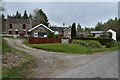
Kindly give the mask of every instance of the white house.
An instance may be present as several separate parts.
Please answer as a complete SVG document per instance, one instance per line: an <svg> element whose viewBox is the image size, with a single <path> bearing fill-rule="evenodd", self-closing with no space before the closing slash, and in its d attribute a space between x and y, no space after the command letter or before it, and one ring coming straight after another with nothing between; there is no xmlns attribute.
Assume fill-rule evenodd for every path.
<svg viewBox="0 0 120 80"><path fill-rule="evenodd" d="M112 39L116 41L116 32L114 30L110 29L106 32L111 32L112 34Z"/></svg>

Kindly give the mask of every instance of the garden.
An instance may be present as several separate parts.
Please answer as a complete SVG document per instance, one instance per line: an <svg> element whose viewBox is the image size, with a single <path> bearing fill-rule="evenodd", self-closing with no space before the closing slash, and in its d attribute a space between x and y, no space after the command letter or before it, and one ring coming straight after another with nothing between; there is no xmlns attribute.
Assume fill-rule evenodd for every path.
<svg viewBox="0 0 120 80"><path fill-rule="evenodd" d="M107 43L104 45L102 45L99 41L91 40L82 40L76 39L71 41L73 42L68 44L63 43L62 45L62 43L58 43L46 44L25 44L28 46L33 48L40 49L53 52L60 52L74 54L91 54L99 52L104 52L113 51L118 49L118 43L113 41L111 41Z"/></svg>

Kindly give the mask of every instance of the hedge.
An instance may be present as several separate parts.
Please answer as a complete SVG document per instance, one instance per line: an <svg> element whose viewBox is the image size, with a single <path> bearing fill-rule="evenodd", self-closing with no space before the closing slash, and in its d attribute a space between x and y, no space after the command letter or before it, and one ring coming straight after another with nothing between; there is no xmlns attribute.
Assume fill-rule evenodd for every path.
<svg viewBox="0 0 120 80"><path fill-rule="evenodd" d="M93 40L98 41L102 44L100 45L106 45L108 43L113 41L113 39L103 38L74 38L74 40Z"/></svg>
<svg viewBox="0 0 120 80"><path fill-rule="evenodd" d="M72 43L79 44L79 45L83 45L90 48L101 48L101 44L97 41L89 40L73 40Z"/></svg>

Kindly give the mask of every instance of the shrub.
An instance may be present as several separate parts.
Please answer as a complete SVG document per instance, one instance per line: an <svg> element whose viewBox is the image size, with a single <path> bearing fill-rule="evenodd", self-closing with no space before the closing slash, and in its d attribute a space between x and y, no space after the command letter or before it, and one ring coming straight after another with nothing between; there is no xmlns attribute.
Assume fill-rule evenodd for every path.
<svg viewBox="0 0 120 80"><path fill-rule="evenodd" d="M58 38L58 35L54 34L53 37L54 38Z"/></svg>
<svg viewBox="0 0 120 80"><path fill-rule="evenodd" d="M100 48L101 46L101 45L98 41L88 40L86 42L88 45L88 47L95 48Z"/></svg>
<svg viewBox="0 0 120 80"><path fill-rule="evenodd" d="M54 34L49 32L47 36L49 38L53 38L54 36Z"/></svg>
<svg viewBox="0 0 120 80"><path fill-rule="evenodd" d="M118 46L119 43L117 42L112 42L112 47L114 47Z"/></svg>
<svg viewBox="0 0 120 80"><path fill-rule="evenodd" d="M73 43L86 46L90 48L100 48L101 46L101 45L98 41L88 40L84 41L86 40L73 40L72 43Z"/></svg>
<svg viewBox="0 0 120 80"><path fill-rule="evenodd" d="M110 42L106 44L106 48L111 48L112 46L111 42Z"/></svg>
<svg viewBox="0 0 120 80"><path fill-rule="evenodd" d="M88 38L94 38L94 36L92 35L88 35Z"/></svg>
<svg viewBox="0 0 120 80"><path fill-rule="evenodd" d="M98 41L102 44L100 45L105 45L109 42L114 41L112 39L104 38L91 38L93 37L89 38L81 38L77 37L73 39L80 40L91 40Z"/></svg>
<svg viewBox="0 0 120 80"><path fill-rule="evenodd" d="M110 42L106 44L106 48L117 47L118 45L118 43L116 42Z"/></svg>

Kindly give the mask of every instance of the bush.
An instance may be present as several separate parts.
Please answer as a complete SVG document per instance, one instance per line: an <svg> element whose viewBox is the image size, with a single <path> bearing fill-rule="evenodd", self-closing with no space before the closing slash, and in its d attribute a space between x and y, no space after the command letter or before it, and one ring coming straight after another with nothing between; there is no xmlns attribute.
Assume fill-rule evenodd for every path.
<svg viewBox="0 0 120 80"><path fill-rule="evenodd" d="M118 45L118 43L116 42L110 42L106 44L106 48L117 47Z"/></svg>
<svg viewBox="0 0 120 80"><path fill-rule="evenodd" d="M100 48L101 46L101 45L98 41L88 40L85 42L87 43L89 47L94 48Z"/></svg>
<svg viewBox="0 0 120 80"><path fill-rule="evenodd" d="M54 36L54 34L49 32L47 36L49 38L53 38Z"/></svg>
<svg viewBox="0 0 120 80"><path fill-rule="evenodd" d="M93 37L89 38L81 38L77 37L73 39L80 40L91 40L98 41L102 44L100 45L105 45L110 42L114 40L106 38L91 38Z"/></svg>
<svg viewBox="0 0 120 80"><path fill-rule="evenodd" d="M94 36L92 35L88 35L88 38L94 38Z"/></svg>
<svg viewBox="0 0 120 80"><path fill-rule="evenodd" d="M54 34L53 37L54 38L58 38L58 35Z"/></svg>
<svg viewBox="0 0 120 80"><path fill-rule="evenodd" d="M110 42L106 44L106 48L111 48L112 46L111 42Z"/></svg>
<svg viewBox="0 0 120 80"><path fill-rule="evenodd" d="M98 41L88 40L84 41L86 40L73 40L72 43L73 43L86 46L90 48L100 48L101 46L101 45Z"/></svg>

